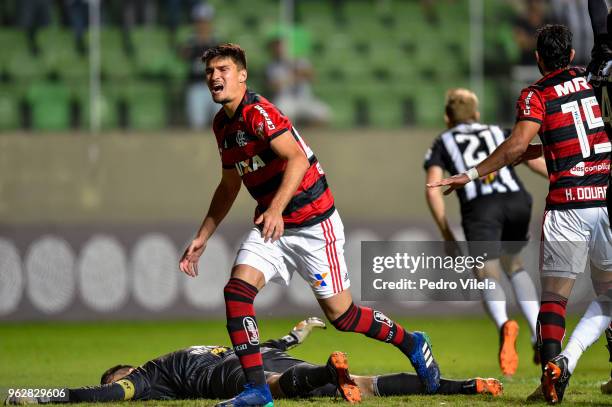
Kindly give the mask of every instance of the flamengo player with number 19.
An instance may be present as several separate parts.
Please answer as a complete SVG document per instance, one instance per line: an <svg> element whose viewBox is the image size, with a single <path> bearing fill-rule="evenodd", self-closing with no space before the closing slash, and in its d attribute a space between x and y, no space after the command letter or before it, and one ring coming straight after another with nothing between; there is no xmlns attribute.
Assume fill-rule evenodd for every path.
<svg viewBox="0 0 612 407"><path fill-rule="evenodd" d="M605 205L607 181L610 167L610 143L605 132L598 103L591 87L584 76L586 72L579 68L555 70L524 90L518 100L517 113L517 121L531 121L540 124L539 134L542 142L550 181L549 193L546 200L547 210L556 209L585 208Z"/></svg>
<svg viewBox="0 0 612 407"><path fill-rule="evenodd" d="M548 25L538 30L536 60L543 77L534 84L523 90L517 104L517 120L510 137L487 158L475 167L463 173L429 185L433 187L448 185L450 191L465 185L472 180L490 173L525 156L532 158L531 149L541 152L541 147L529 148L529 143L536 135L540 135L549 174L550 186L542 227L541 278L542 283L541 304L538 319L538 344L543 371L542 389L547 400L554 403L560 402L569 379L568 357L560 352L565 330L565 316L567 303L577 276L590 264L591 277L598 301L603 305L593 317L609 318L608 304L610 300L612 281L612 238L606 205L606 189L610 164L611 144L605 132L600 110L593 88L586 80L584 70L568 66L575 54L572 44L572 33L563 25Z"/></svg>

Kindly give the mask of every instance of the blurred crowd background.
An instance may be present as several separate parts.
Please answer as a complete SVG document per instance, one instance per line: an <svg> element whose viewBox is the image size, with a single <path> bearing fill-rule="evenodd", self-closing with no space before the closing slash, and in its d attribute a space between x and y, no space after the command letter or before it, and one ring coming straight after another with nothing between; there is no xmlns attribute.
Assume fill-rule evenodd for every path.
<svg viewBox="0 0 612 407"><path fill-rule="evenodd" d="M400 128L406 126L440 126L443 96L448 87L467 86L476 90L482 100L481 109L485 120L506 123L513 122L514 102L520 88L538 76L533 59L535 29L547 22L567 23L575 34L576 64L587 63L592 37L586 5L574 0L145 0L1 0L0 11L0 131L29 130L155 130L171 128L206 129L218 108L211 100L203 80L203 68L200 58L205 49L220 42L239 42L247 51L250 87L278 104L297 124L341 128L364 126L379 128ZM92 25L101 29L94 35Z"/></svg>

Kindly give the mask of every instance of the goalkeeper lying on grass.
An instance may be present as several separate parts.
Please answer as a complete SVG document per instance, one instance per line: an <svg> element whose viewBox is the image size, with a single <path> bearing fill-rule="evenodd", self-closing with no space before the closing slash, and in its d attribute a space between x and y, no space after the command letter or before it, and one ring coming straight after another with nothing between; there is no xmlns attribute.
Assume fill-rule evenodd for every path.
<svg viewBox="0 0 612 407"><path fill-rule="evenodd" d="M219 399L233 397L243 389L245 381L240 362L232 349L220 346L193 346L151 360L139 367L120 365L110 368L101 376L101 386L67 389L64 397L54 398L8 397L5 404L34 404L80 402L105 402L125 400ZM285 336L277 340L270 340L262 344L262 352L267 381L275 398L295 398L340 395L350 402L359 402L361 397L426 394L419 379L415 374L405 373L370 376L349 375L347 356L340 351L331 354L326 365L315 365L292 357L284 352L303 342L313 328L325 328L325 323L314 316L299 323ZM495 379L476 378L467 380L441 380L438 394L491 394L496 396L502 394L502 384Z"/></svg>

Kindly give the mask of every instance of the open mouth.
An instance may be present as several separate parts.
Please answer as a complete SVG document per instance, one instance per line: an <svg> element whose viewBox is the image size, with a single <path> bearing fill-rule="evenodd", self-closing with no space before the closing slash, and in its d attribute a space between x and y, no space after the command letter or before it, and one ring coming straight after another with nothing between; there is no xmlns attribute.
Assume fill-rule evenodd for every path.
<svg viewBox="0 0 612 407"><path fill-rule="evenodd" d="M221 93L223 91L224 87L222 84L214 84L212 87L212 93L215 94Z"/></svg>

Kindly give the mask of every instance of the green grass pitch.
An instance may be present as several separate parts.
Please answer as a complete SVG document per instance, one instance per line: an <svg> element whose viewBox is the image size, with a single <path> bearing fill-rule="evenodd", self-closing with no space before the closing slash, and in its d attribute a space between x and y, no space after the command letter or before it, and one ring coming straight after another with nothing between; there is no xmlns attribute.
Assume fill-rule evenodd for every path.
<svg viewBox="0 0 612 407"><path fill-rule="evenodd" d="M224 320L212 321L101 322L93 323L0 323L0 396L3 401L8 388L41 388L86 386L98 383L101 372L112 365L120 363L138 364L170 351L196 344L228 344ZM500 377L496 357L498 337L491 322L483 317L459 317L455 318L406 318L398 321L411 330L424 330L431 336L434 353L440 365L444 377L452 378L485 377ZM408 361L395 347L370 340L358 334L339 333L332 329L314 332L306 343L290 352L295 356L316 363L324 363L331 351L340 350L348 353L352 372L366 374L413 371ZM505 394L498 398L479 396L414 396L366 399L362 404L366 406L394 405L429 406L518 406L527 404L524 399L539 383L539 370L531 361L532 355L528 327L520 320L521 332L518 345L521 359L517 374L511 379L503 379ZM612 405L612 397L600 393L599 384L611 376L604 339L601 339L584 354L572 378L564 400L567 405L593 406ZM286 333L298 319L270 319L260 316L261 338L278 337ZM142 403L151 406L201 406L214 405L214 400L150 402ZM279 406L315 405L320 406L343 404L342 400L318 399L311 401L276 401ZM576 317L568 320L568 334L576 322Z"/></svg>

